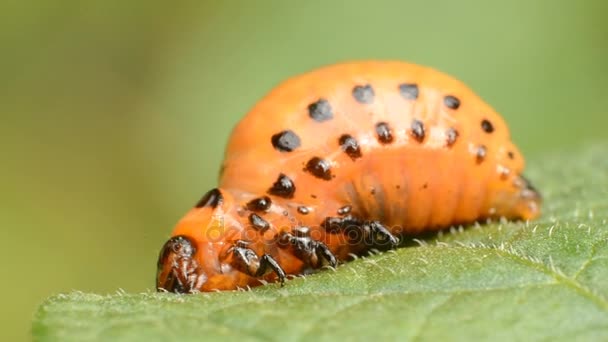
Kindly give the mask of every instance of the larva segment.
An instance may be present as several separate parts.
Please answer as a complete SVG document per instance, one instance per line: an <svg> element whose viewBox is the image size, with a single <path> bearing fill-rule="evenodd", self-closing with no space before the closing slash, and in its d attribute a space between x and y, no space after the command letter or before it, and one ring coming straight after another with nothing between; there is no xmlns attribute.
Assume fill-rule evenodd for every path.
<svg viewBox="0 0 608 342"><path fill-rule="evenodd" d="M399 235L420 233L487 218L532 219L539 215L540 195L521 174L524 164L521 154L511 142L507 125L495 111L459 81L432 69L405 63L369 61L340 64L320 69L288 80L269 93L236 126L228 143L219 188L208 192L178 224L159 257L158 286L166 290L180 292L221 290L260 285L260 280L277 281L290 274L299 274L347 259L350 253L364 253L371 248L394 248Z"/></svg>

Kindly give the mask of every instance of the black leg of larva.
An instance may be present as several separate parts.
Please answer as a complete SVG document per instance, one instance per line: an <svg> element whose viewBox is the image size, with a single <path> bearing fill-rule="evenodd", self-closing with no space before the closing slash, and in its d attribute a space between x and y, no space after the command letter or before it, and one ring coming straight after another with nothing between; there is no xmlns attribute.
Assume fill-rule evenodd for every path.
<svg viewBox="0 0 608 342"><path fill-rule="evenodd" d="M233 256L234 259L232 264L235 268L244 273L254 277L262 277L270 271L274 271L282 286L286 277L286 276L284 271L275 259L266 253L260 257L251 249L247 247L248 243L246 241L238 240L235 244L229 251Z"/></svg>
<svg viewBox="0 0 608 342"><path fill-rule="evenodd" d="M335 256L331 251L325 244L320 242L316 242L315 251L318 259L325 260L328 265L334 268L337 267L338 262Z"/></svg>
<svg viewBox="0 0 608 342"><path fill-rule="evenodd" d="M306 266L315 269L327 265L333 267L337 267L337 260L335 256L325 244L321 242L313 240L310 236L310 228L302 226L294 229L292 233L283 233L279 238L279 246L290 249L295 256L306 264Z"/></svg>
<svg viewBox="0 0 608 342"><path fill-rule="evenodd" d="M372 244L387 247L390 249L397 247L399 243L399 239L392 234L388 229L388 228L377 221L369 222L372 239Z"/></svg>
<svg viewBox="0 0 608 342"><path fill-rule="evenodd" d="M352 216L347 216L343 217L330 217L326 218L322 225L329 233L336 234L340 233L344 234L349 238L351 243L363 245L369 248L375 248L383 250L395 248L398 246L399 242L398 238L392 234L386 226L377 221L366 221L360 220Z"/></svg>
<svg viewBox="0 0 608 342"><path fill-rule="evenodd" d="M267 254L264 254L260 260L259 267L255 275L259 277L263 276L269 269L273 271L277 276L282 287L283 286L286 276L285 272L274 258Z"/></svg>

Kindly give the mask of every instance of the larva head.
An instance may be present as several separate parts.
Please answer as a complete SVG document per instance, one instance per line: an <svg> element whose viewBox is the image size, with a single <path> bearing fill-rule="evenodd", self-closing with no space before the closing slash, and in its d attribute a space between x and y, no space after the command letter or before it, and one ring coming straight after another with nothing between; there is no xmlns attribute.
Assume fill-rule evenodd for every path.
<svg viewBox="0 0 608 342"><path fill-rule="evenodd" d="M206 193L191 211L177 223L171 238L162 246L157 265L157 289L163 291L185 293L223 289L223 284L239 281L237 272L221 274L229 269L227 253L232 241L238 239L237 235L242 231L242 227L235 217L232 197L227 193L218 189L213 189Z"/></svg>
<svg viewBox="0 0 608 342"><path fill-rule="evenodd" d="M157 289L170 292L183 293L244 288L250 285L259 285L259 276L253 276L260 264L262 255L267 254L267 246L271 245L279 234L278 229L288 229L292 225L285 211L279 205L274 205L269 197L265 196L252 199L250 194L234 193L221 189L212 189L204 195L194 208L179 221L173 232L172 236L161 249L157 267ZM280 256L283 261L294 267L300 267L301 263L275 249L274 254ZM264 274L263 279L270 281L275 279L275 274Z"/></svg>
<svg viewBox="0 0 608 342"><path fill-rule="evenodd" d="M172 237L162 246L157 265L157 289L177 293L188 293L192 292L197 288L199 284L205 281L206 276L201 272L198 264L194 258L196 251L193 240L186 236L181 235Z"/></svg>

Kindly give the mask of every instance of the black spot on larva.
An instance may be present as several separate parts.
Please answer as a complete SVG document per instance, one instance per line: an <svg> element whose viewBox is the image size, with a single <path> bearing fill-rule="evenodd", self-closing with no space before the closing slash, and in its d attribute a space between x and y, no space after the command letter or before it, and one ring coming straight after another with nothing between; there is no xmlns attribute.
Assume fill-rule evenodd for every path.
<svg viewBox="0 0 608 342"><path fill-rule="evenodd" d="M306 215L310 213L310 209L307 207L303 206L299 206L297 209L298 213L303 214L301 215Z"/></svg>
<svg viewBox="0 0 608 342"><path fill-rule="evenodd" d="M317 196L314 194L309 195L312 197L310 198L317 199Z"/></svg>
<svg viewBox="0 0 608 342"><path fill-rule="evenodd" d="M425 130L423 122L422 122L418 120L413 120L411 126L411 133L414 138L419 142L423 142L425 135Z"/></svg>
<svg viewBox="0 0 608 342"><path fill-rule="evenodd" d="M419 89L417 84L411 83L404 83L400 85L399 86L399 90L402 97L409 100L414 100L418 98L419 94Z"/></svg>
<svg viewBox="0 0 608 342"><path fill-rule="evenodd" d="M346 205L342 207L341 207L337 210L337 214L341 216L345 215L350 213L352 209L352 206L350 205Z"/></svg>
<svg viewBox="0 0 608 342"><path fill-rule="evenodd" d="M509 150L508 155L507 153L509 159L514 159L515 155L514 156L514 152L510 151Z"/></svg>
<svg viewBox="0 0 608 342"><path fill-rule="evenodd" d="M459 108L460 104L460 100L454 96L450 95L448 95L444 97L444 103L448 108L453 109L455 110Z"/></svg>
<svg viewBox="0 0 608 342"><path fill-rule="evenodd" d="M252 200L248 202L246 206L248 210L253 211L260 212L267 211L270 207L272 203L271 199L267 196L263 196Z"/></svg>
<svg viewBox="0 0 608 342"><path fill-rule="evenodd" d="M253 213L249 215L249 220L252 226L257 230L261 232L265 232L266 230L270 228L270 224L268 222L258 215L254 213Z"/></svg>
<svg viewBox="0 0 608 342"><path fill-rule="evenodd" d="M309 116L314 120L318 122L323 122L329 120L333 118L333 113L330 103L325 99L319 99L318 101L313 103L308 106Z"/></svg>
<svg viewBox="0 0 608 342"><path fill-rule="evenodd" d="M393 138L392 133L390 126L386 123L385 122L381 122L376 124L375 128L377 136L378 141L382 144L387 144L393 142Z"/></svg>
<svg viewBox="0 0 608 342"><path fill-rule="evenodd" d="M456 141L459 135L458 131L457 130L453 128L449 128L446 132L447 140L446 142L448 147L451 147Z"/></svg>
<svg viewBox="0 0 608 342"><path fill-rule="evenodd" d="M286 130L275 134L271 138L271 142L274 148L282 152L290 152L294 150L299 147L301 142L299 136L290 130Z"/></svg>
<svg viewBox="0 0 608 342"><path fill-rule="evenodd" d="M350 135L344 133L339 139L339 143L343 151L353 160L361 157L362 156L359 144L357 140Z"/></svg>
<svg viewBox="0 0 608 342"><path fill-rule="evenodd" d="M290 178L285 175L281 173L275 182L272 186L268 191L269 194L284 198L292 198L295 192L296 188L293 182Z"/></svg>
<svg viewBox="0 0 608 342"><path fill-rule="evenodd" d="M481 123L482 130L487 133L492 133L494 130L493 124L488 120L487 119L483 119Z"/></svg>
<svg viewBox="0 0 608 342"><path fill-rule="evenodd" d="M374 98L374 91L372 87L368 84L369 85L358 85L353 88L352 93L353 97L360 103L365 104L369 104L373 102Z"/></svg>
<svg viewBox="0 0 608 342"><path fill-rule="evenodd" d="M375 188L371 188L370 193L371 195L375 195L376 193L376 189Z"/></svg>
<svg viewBox="0 0 608 342"><path fill-rule="evenodd" d="M331 166L330 162L321 158L317 157L313 157L308 161L304 170L310 173L314 176L320 179L327 180L331 180L332 178L331 170Z"/></svg>
<svg viewBox="0 0 608 342"><path fill-rule="evenodd" d="M223 202L223 197L220 190L216 188L209 191L199 200L195 206L196 208L200 208L205 207L215 208Z"/></svg>
<svg viewBox="0 0 608 342"><path fill-rule="evenodd" d="M486 146L482 145L481 145L477 147L475 154L477 163L482 163L485 158L487 154L487 150Z"/></svg>

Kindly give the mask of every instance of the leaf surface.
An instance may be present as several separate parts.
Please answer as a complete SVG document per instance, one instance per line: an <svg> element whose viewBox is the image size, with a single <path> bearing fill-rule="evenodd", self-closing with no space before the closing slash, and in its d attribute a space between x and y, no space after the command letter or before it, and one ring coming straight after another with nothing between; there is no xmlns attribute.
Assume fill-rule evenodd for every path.
<svg viewBox="0 0 608 342"><path fill-rule="evenodd" d="M112 341L193 340L299 340L332 341L340 338L360 340L379 339L421 341L452 340L544 340L559 341L608 340L608 145L596 145L569 154L549 155L531 164L529 176L542 191L545 199L543 217L535 222L525 223L500 222L454 228L408 247L356 260L333 271L326 271L289 281L284 288L271 285L244 292L213 293L187 296L158 293L102 295L75 292L51 297L40 306L33 324L33 334L36 341L81 341L94 339Z"/></svg>

